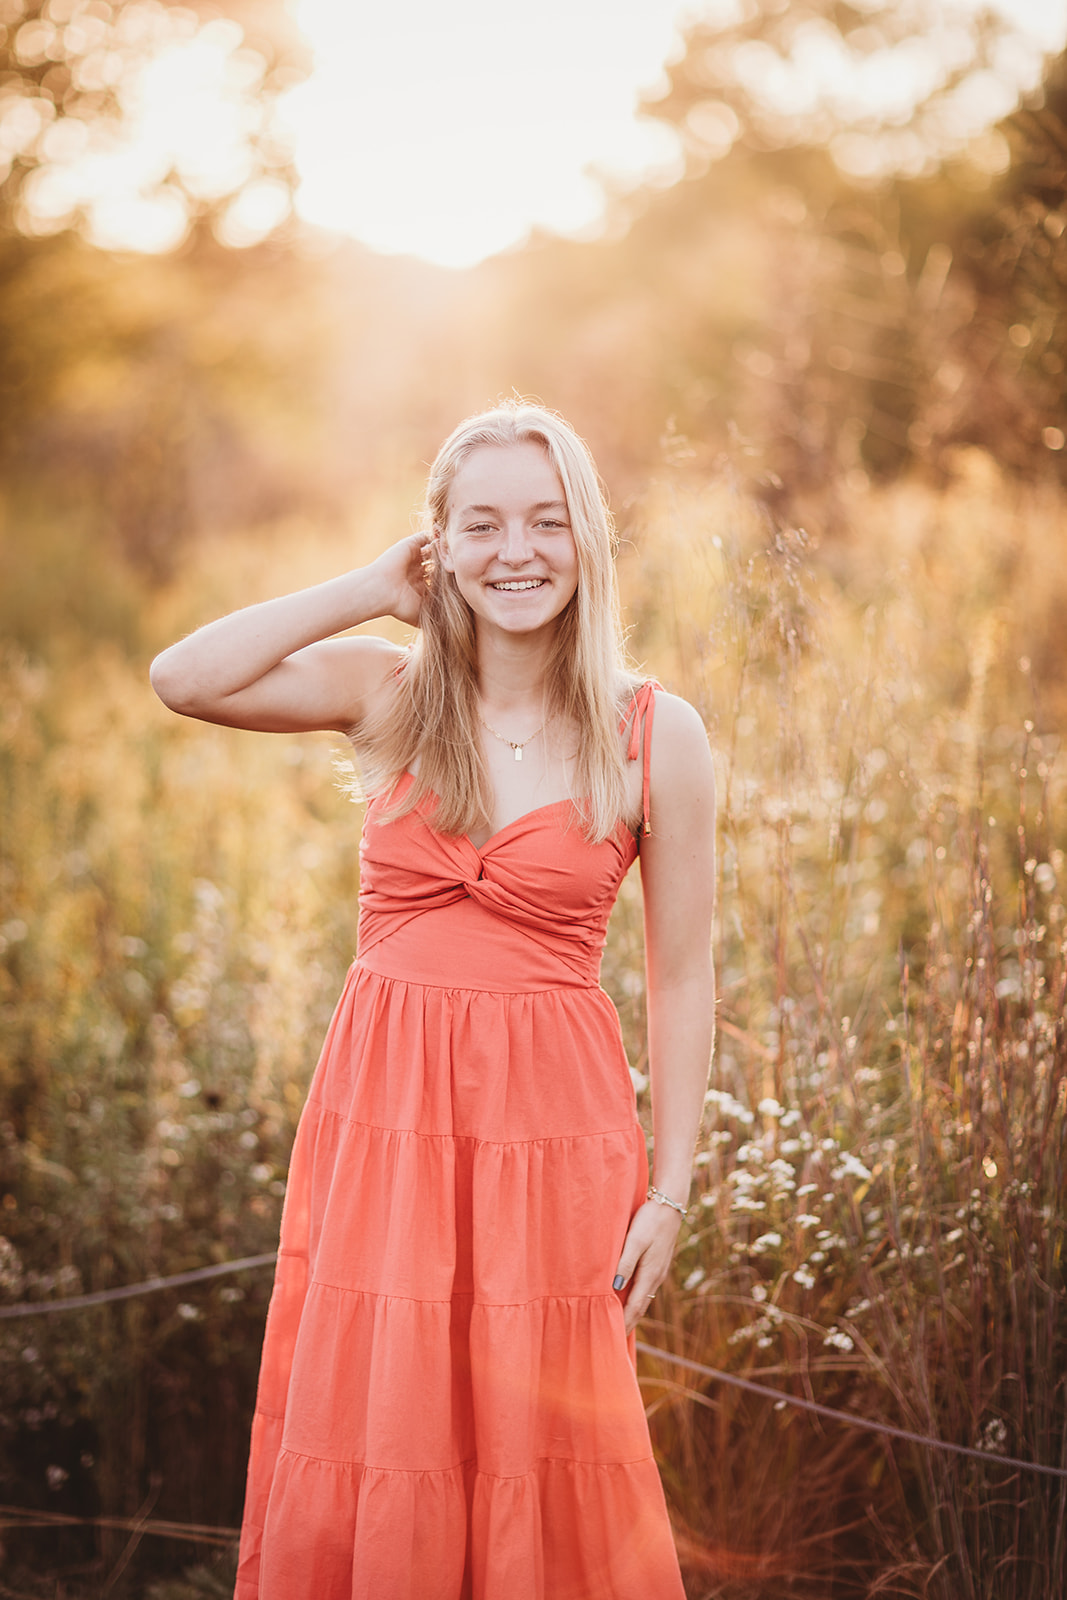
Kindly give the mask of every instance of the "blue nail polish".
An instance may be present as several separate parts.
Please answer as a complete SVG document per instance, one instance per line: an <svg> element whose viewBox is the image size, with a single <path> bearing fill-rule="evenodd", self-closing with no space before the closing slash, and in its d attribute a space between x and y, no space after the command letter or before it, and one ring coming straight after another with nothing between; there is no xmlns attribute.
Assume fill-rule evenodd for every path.
<svg viewBox="0 0 1067 1600"><path fill-rule="evenodd" d="M619 1274L614 1278L612 1286L613 1290L618 1291L623 1288L626 1280L622 1274Z"/></svg>

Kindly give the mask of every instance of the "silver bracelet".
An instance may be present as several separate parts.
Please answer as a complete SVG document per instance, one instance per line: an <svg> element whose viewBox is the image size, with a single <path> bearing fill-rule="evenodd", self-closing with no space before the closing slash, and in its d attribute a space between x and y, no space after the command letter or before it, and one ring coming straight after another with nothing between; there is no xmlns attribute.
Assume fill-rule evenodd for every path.
<svg viewBox="0 0 1067 1600"><path fill-rule="evenodd" d="M649 1186L645 1200L653 1201L671 1208L678 1212L683 1218L688 1216L687 1207L675 1201L654 1187Z"/></svg>

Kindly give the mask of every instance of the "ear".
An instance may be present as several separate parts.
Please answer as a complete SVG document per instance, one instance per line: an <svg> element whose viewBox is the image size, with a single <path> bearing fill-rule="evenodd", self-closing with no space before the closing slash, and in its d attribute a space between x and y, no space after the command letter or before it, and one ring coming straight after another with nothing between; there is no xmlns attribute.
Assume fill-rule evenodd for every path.
<svg viewBox="0 0 1067 1600"><path fill-rule="evenodd" d="M454 573L455 567L454 559L444 530L439 527L435 527L433 537L434 551L437 561L444 570Z"/></svg>

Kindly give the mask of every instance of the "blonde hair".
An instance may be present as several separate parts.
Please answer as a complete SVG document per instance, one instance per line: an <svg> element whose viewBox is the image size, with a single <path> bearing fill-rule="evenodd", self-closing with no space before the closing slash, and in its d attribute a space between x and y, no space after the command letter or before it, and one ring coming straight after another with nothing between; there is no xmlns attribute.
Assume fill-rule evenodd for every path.
<svg viewBox="0 0 1067 1600"><path fill-rule="evenodd" d="M628 812L619 723L637 679L626 669L613 562L617 539L605 495L588 447L564 418L534 403L514 400L462 421L443 444L430 470L425 509L439 538L447 527L449 495L455 475L472 451L481 447L536 443L545 451L562 484L577 554L577 590L558 619L556 641L546 684L546 713L577 727L576 803L586 835L592 842L609 836ZM416 776L390 814L402 815L429 797L435 801L434 824L442 833L471 833L490 819L494 794L481 750L475 621L452 573L435 559L417 637L388 709L358 730L358 751L365 789L372 794L389 791L406 771Z"/></svg>

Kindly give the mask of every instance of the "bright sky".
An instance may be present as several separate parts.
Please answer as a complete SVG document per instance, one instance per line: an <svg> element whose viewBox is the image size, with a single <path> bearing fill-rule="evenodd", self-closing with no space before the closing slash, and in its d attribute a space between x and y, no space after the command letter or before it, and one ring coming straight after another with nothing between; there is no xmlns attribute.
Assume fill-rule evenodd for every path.
<svg viewBox="0 0 1067 1600"><path fill-rule="evenodd" d="M731 11L735 0L412 0L289 0L316 56L312 78L288 95L282 110L301 179L296 205L306 219L374 246L461 267L521 241L534 225L567 232L595 226L603 207L597 173L626 182L653 171L666 178L678 170L679 154L670 133L634 112L639 95L655 87L686 15ZM43 230L62 225L80 206L95 240L107 246L162 250L177 244L186 226L183 205L159 183L176 170L190 191L208 198L228 193L250 170L249 140L257 133L254 96L258 59L242 47L240 28L221 17L200 28L195 13L137 0L122 13L120 46L134 67L119 79L127 130L117 139L67 116L47 127L48 105L0 100L0 158L36 140L48 159L31 181L27 199L32 220ZM831 32L814 27L806 36L798 70L767 74L753 45L747 63L756 83L787 110L821 97L847 118L878 106L906 122L908 107L937 74L932 42L902 46L860 83ZM1023 23L1030 38L958 107L957 123L975 132L1009 108L1017 88L1034 81L1041 51L1062 48L1067 34L1067 0L993 0L994 7ZM226 243L249 244L277 223L288 204L285 187L268 175L246 188L222 224ZM20 28L15 46L26 61L48 58L50 22ZM102 87L118 58L101 47L79 66L87 88ZM49 12L70 17L67 29L91 26L82 0L51 0ZM980 0L939 0L938 13L950 39L955 17Z"/></svg>
<svg viewBox="0 0 1067 1600"><path fill-rule="evenodd" d="M588 168L631 179L650 168L671 168L678 161L674 140L660 127L633 114L640 89L654 84L674 43L681 0L447 0L296 0L296 18L318 52L314 78L290 97L302 183L298 204L307 219L353 233L378 249L426 254L446 264L465 265L521 239L535 222L565 232L589 224L601 210L602 192Z"/></svg>

